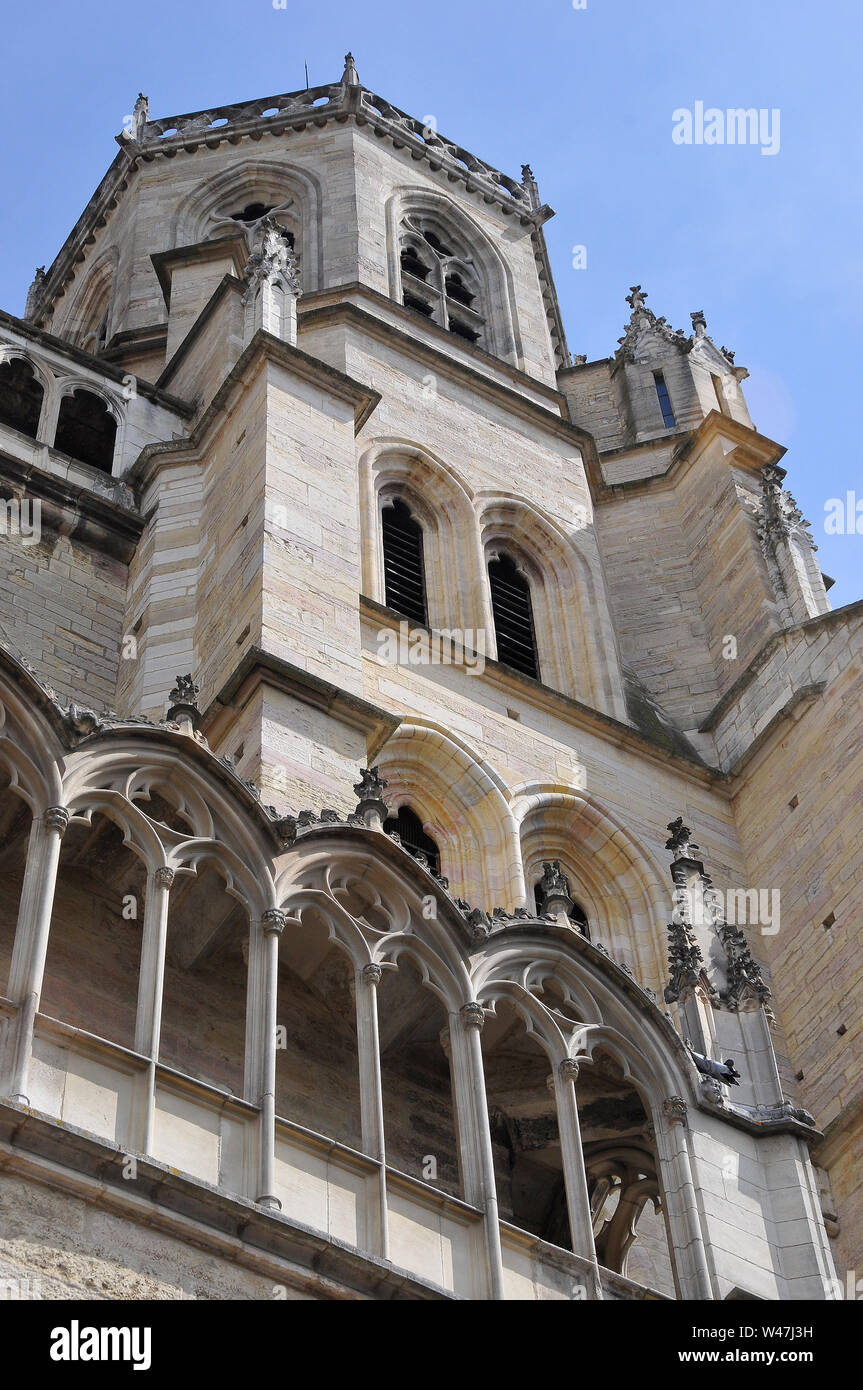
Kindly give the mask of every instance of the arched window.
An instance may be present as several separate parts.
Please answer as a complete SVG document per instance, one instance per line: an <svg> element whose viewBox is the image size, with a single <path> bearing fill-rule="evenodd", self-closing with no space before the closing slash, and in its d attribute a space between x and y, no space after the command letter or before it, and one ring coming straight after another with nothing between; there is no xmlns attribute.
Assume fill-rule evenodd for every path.
<svg viewBox="0 0 863 1390"><path fill-rule="evenodd" d="M30 364L21 358L16 357L0 365L0 422L9 426L32 438L36 438L41 412L44 390Z"/></svg>
<svg viewBox="0 0 863 1390"><path fill-rule="evenodd" d="M583 908L577 901L573 900L572 907L567 915L581 933L589 940L590 936L589 920ZM541 881L537 881L534 886L534 896L537 914L541 916L544 911L543 902L543 893ZM569 891L569 884L567 879L567 891Z"/></svg>
<svg viewBox="0 0 863 1390"><path fill-rule="evenodd" d="M398 809L397 814L386 819L383 830L388 833L397 833L400 837L402 846L415 857L423 856L432 870L439 872L439 850L434 840L424 832L420 818L408 806L403 806Z"/></svg>
<svg viewBox="0 0 863 1390"><path fill-rule="evenodd" d="M423 625L427 625L422 528L413 518L406 504L398 498L383 507L381 518L384 563L385 601L388 606Z"/></svg>
<svg viewBox="0 0 863 1390"><path fill-rule="evenodd" d="M117 423L111 411L99 396L86 390L80 389L62 398L60 408L54 447L72 457L108 474L112 472Z"/></svg>
<svg viewBox="0 0 863 1390"><path fill-rule="evenodd" d="M509 555L503 554L491 560L488 566L488 572L497 646L498 660L531 677L540 679L529 582Z"/></svg>
<svg viewBox="0 0 863 1390"><path fill-rule="evenodd" d="M400 237L400 255L403 304L468 342L482 343L485 324L481 302L481 283L468 247L431 219L417 214L403 219Z"/></svg>

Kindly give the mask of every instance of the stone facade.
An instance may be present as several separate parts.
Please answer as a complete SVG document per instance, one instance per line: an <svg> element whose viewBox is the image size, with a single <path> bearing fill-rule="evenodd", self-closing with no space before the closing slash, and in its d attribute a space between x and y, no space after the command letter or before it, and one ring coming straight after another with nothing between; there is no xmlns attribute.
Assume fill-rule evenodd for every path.
<svg viewBox="0 0 863 1390"><path fill-rule="evenodd" d="M145 98L111 168L51 268L36 275L25 320L0 320L0 470L7 514L0 664L0 877L0 1278L42 1280L44 1297L624 1299L837 1298L862 1258L858 951L853 930L859 858L861 605L831 612L807 527L785 486L781 448L752 427L733 353L715 345L698 310L688 334L670 329L633 286L624 337L607 361L569 360L542 229L550 215L528 167L514 181L362 87L350 58L340 83L214 111L151 121ZM423 624L397 607L380 516L397 500L419 527ZM503 556L529 602L519 635L534 674L513 663L493 575ZM38 499L42 531L31 539L12 523Z"/></svg>

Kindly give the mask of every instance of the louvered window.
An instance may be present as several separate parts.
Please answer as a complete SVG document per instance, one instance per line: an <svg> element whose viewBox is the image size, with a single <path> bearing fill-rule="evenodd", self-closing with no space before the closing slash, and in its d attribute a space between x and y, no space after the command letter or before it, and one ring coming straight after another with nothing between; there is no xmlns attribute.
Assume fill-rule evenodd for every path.
<svg viewBox="0 0 863 1390"><path fill-rule="evenodd" d="M509 556L503 555L489 562L488 571L497 646L498 660L531 677L539 679L539 673L529 584Z"/></svg>
<svg viewBox="0 0 863 1390"><path fill-rule="evenodd" d="M396 816L387 818L383 826L386 833L398 833L403 847L416 858L418 853L424 855L428 862L429 867L439 872L439 850L434 840L424 832L420 818L408 806L403 806L398 809Z"/></svg>
<svg viewBox="0 0 863 1390"><path fill-rule="evenodd" d="M384 507L382 514L382 530L386 605L422 625L427 625L423 555L423 538L421 526L413 519L407 506L400 499Z"/></svg>

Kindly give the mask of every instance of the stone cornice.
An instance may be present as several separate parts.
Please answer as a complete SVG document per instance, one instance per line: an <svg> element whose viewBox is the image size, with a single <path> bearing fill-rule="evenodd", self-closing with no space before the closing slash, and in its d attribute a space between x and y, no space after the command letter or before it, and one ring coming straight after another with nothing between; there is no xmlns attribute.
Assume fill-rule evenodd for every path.
<svg viewBox="0 0 863 1390"><path fill-rule="evenodd" d="M720 699L699 727L699 732L713 732L727 712L741 696L746 688L775 652L788 638L863 617L863 600L857 600L847 605L812 617L792 626L783 628L772 634L755 654L746 668Z"/></svg>
<svg viewBox="0 0 863 1390"><path fill-rule="evenodd" d="M144 519L135 512L38 466L35 462L25 462L0 450L0 495L6 495L6 483L40 500L42 526L128 563L132 558L144 529ZM47 453L56 453L47 446L41 446Z"/></svg>
<svg viewBox="0 0 863 1390"><path fill-rule="evenodd" d="M630 499L652 492L670 490L676 487L684 473L695 463L709 444L719 438L729 439L736 447L725 457L729 465L756 473L767 464L778 462L786 452L785 447L717 410L712 410L697 427L682 438L665 470L649 476L609 485L601 475L601 462L604 455L599 457L594 498L596 504L610 503L623 497ZM661 439L644 442L648 448L665 441ZM638 446L627 446L617 452L628 452Z"/></svg>
<svg viewBox="0 0 863 1390"><path fill-rule="evenodd" d="M136 1153L136 1181L130 1184L123 1175L130 1152L115 1143L6 1100L0 1104L0 1171L59 1190L126 1220L307 1293L319 1299L458 1299L452 1292L396 1268L372 1254L358 1251L335 1237L266 1210L246 1198L228 1194L145 1155Z"/></svg>
<svg viewBox="0 0 863 1390"><path fill-rule="evenodd" d="M261 685L270 685L321 711L332 712L349 725L384 742L401 722L399 717L261 648L253 647L246 652L231 675L214 697L204 713L200 728L217 739L227 710L228 723L234 720L236 707L242 707Z"/></svg>
<svg viewBox="0 0 863 1390"><path fill-rule="evenodd" d="M228 404L247 379L265 362L274 362L326 392L353 406L355 431L359 431L381 399L380 394L336 369L264 331L259 329L228 374L187 439L163 441L145 446L124 479L136 487L144 487L163 463L185 463L201 456L212 432L218 425ZM241 287L240 282L226 275L203 312L211 311L216 296ZM179 351L186 346L195 330L194 325Z"/></svg>
<svg viewBox="0 0 863 1390"><path fill-rule="evenodd" d="M485 676L508 693L526 699L533 708L541 708L575 726L589 730L604 741L656 761L666 768L670 765L683 775L722 791L727 779L722 771L700 761L694 756L690 759L681 752L668 749L634 726L622 722L577 700L522 674L486 655L485 660ZM398 630L402 615L363 594L360 599L361 615ZM411 628L426 631L421 625L411 621ZM372 759L379 750L380 744L369 752Z"/></svg>
<svg viewBox="0 0 863 1390"><path fill-rule="evenodd" d="M403 345L406 354L454 380L462 382L479 395L507 408L533 425L538 425L579 449L585 459L598 458L594 437L586 430L570 421L567 414L556 414L531 399L516 387L521 384L566 412L566 401L555 388L521 372L516 368L475 348L469 350L477 359L477 367L453 357L450 353L419 340L408 331L417 322L411 311L369 288L353 283L324 293L328 302L316 306L314 301L325 296L310 296L300 301L298 330L337 323L351 323L380 341ZM343 297L348 294L361 295L372 303L382 306L405 327L398 326ZM509 375L516 385L509 386L495 380L479 368L486 363ZM452 346L452 336L442 329L437 329L442 345ZM430 325L422 320L424 330Z"/></svg>

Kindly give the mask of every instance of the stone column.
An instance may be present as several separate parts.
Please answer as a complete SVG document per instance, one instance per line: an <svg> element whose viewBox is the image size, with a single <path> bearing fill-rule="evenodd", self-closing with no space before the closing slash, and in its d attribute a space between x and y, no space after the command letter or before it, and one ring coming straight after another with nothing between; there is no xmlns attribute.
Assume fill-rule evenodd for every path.
<svg viewBox="0 0 863 1390"><path fill-rule="evenodd" d="M12 1100L28 1106L27 1087L35 1021L40 1002L62 837L69 823L69 813L63 806L48 807L40 818L34 819L31 830L9 980L9 995L19 1009L9 1093Z"/></svg>
<svg viewBox="0 0 863 1390"><path fill-rule="evenodd" d="M465 1199L483 1210L489 1291L492 1300L503 1300L504 1296L503 1262L500 1234L499 1215L480 1035L486 1018L480 1002L472 1001L462 1006L457 1017L453 1016L450 1031L452 1076L456 1100L457 1122L461 1152Z"/></svg>
<svg viewBox="0 0 863 1390"><path fill-rule="evenodd" d="M654 1113L657 1153L660 1166L662 1198L668 1210L670 1251L679 1283L681 1298L692 1300L712 1300L714 1296L706 1257L687 1139L687 1103L681 1096L670 1096L663 1101L661 1114Z"/></svg>
<svg viewBox="0 0 863 1390"><path fill-rule="evenodd" d="M135 1037L135 1051L149 1058L141 1146L144 1154L152 1151L156 1075L159 1053L169 901L169 893L176 873L171 867L161 866L148 875L145 902L142 950Z"/></svg>
<svg viewBox="0 0 863 1390"><path fill-rule="evenodd" d="M595 1246L586 1171L584 1161L575 1087L579 1069L576 1059L565 1056L553 1072L553 1088L556 1102L567 1204L573 1253L590 1262L592 1266L592 1286L589 1290L589 1298L602 1301L602 1288Z"/></svg>
<svg viewBox="0 0 863 1390"><path fill-rule="evenodd" d="M377 1004L377 987L382 977L382 967L376 963L366 963L356 974L355 988L362 1136L363 1151L379 1163L378 1190L379 1255L384 1259L389 1259L385 1134Z"/></svg>
<svg viewBox="0 0 863 1390"><path fill-rule="evenodd" d="M264 994L262 1014L263 1036L260 1040L262 1063L262 1086L260 1105L259 1194L256 1199L258 1204L271 1209L281 1210L281 1203L274 1193L276 1058L276 1044L279 950L279 939L286 922L286 914L279 909L271 908L262 913L261 927L264 938Z"/></svg>

